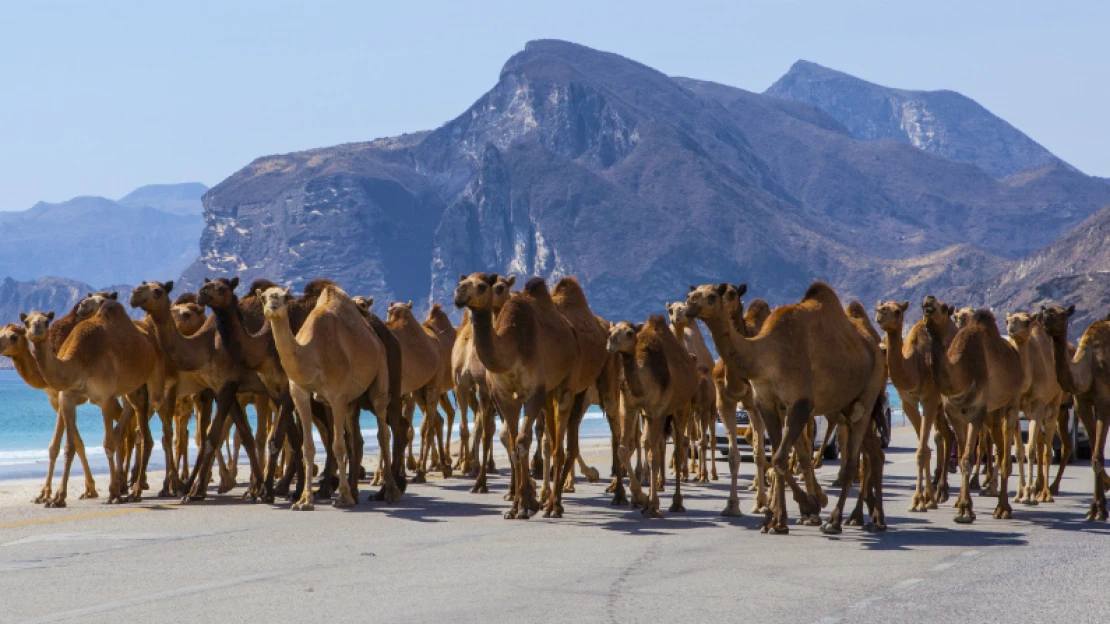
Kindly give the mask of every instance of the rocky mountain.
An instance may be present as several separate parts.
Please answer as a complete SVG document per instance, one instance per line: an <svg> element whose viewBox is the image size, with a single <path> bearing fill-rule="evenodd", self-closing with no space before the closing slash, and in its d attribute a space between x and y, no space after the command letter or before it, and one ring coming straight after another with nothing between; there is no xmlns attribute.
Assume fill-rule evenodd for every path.
<svg viewBox="0 0 1110 624"><path fill-rule="evenodd" d="M4 245L0 247L0 275L20 280L30 280L45 276L56 275L92 284L133 283L149 275L176 276L197 257L197 243L203 224L200 216L172 214L150 207L128 207L103 197L84 196L59 203L40 202L28 210L12 212L0 212L0 227L5 232Z"/></svg>
<svg viewBox="0 0 1110 624"><path fill-rule="evenodd" d="M173 184L155 184L142 186L116 201L121 205L133 208L149 207L172 214L181 215L201 215L203 211L203 206L201 198L208 189L207 185L197 182Z"/></svg>
<svg viewBox="0 0 1110 624"><path fill-rule="evenodd" d="M973 164L992 176L1002 178L1024 171L1062 163L1059 159L1033 140L968 97L952 91L917 91L885 87L801 59L763 94L771 96L811 104L821 109L847 129L854 138L866 141L894 141L954 160Z"/></svg>
<svg viewBox="0 0 1110 624"><path fill-rule="evenodd" d="M915 297L1010 269L1014 260L1044 246L1110 201L1110 186L1054 161L1039 169L1000 180L978 167L897 142L861 140L848 125L815 106L704 82L670 77L623 57L562 41L533 41L504 65L496 85L463 113L434 131L257 159L206 193L201 258L184 272L183 283L195 287L205 276L240 275L247 281L262 276L297 287L318 276L332 277L351 292L373 294L380 300L449 301L459 274L479 270L556 278L573 273L581 279L596 311L612 318L641 318L684 294L688 283L747 281L751 293L778 303L795 301L814 278L830 281L846 298Z"/></svg>

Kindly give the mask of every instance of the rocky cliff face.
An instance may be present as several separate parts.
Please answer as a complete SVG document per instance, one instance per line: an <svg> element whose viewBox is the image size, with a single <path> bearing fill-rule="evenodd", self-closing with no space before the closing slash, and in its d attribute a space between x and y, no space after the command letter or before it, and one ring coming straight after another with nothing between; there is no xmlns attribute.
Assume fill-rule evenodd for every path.
<svg viewBox="0 0 1110 624"><path fill-rule="evenodd" d="M820 108L845 127L855 138L866 141L894 141L954 160L973 164L994 177L1001 178L1023 171L1061 162L1046 149L966 96L952 91L915 91L885 87L803 60L795 63L786 74L765 91L765 95L811 104Z"/></svg>
<svg viewBox="0 0 1110 624"><path fill-rule="evenodd" d="M747 281L753 294L780 303L795 301L814 278L828 280L844 294L870 303L878 297L947 287L1008 269L1012 260L1044 245L1110 201L1110 187L1062 165L1000 181L978 168L901 144L860 140L844 123L815 106L684 79L674 79L622 57L559 41L536 41L506 62L497 84L464 113L435 131L258 159L207 193L201 257L182 277L188 286L219 275L269 278L297 287L318 276L332 277L351 292L419 302L448 301L459 274L480 270L557 278L571 273L581 278L596 312L615 318L640 318L683 296L688 283Z"/></svg>

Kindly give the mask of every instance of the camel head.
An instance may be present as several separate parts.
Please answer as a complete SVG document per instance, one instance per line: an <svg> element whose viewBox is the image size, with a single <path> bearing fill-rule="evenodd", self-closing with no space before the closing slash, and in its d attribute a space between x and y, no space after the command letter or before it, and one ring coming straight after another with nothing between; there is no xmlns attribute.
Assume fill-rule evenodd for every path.
<svg viewBox="0 0 1110 624"><path fill-rule="evenodd" d="M933 294L925 297L922 306L923 315L927 327L931 327L939 331L947 323L948 317L953 314L954 308L936 298Z"/></svg>
<svg viewBox="0 0 1110 624"><path fill-rule="evenodd" d="M129 302L132 308L140 308L148 313L152 313L167 309L171 306L168 297L174 286L174 281L163 282L144 282L132 291Z"/></svg>
<svg viewBox="0 0 1110 624"><path fill-rule="evenodd" d="M1029 340L1033 324L1037 320L1036 316L1020 312L1006 315L1006 322L1007 332L1012 340L1018 344L1023 344Z"/></svg>
<svg viewBox="0 0 1110 624"><path fill-rule="evenodd" d="M955 323L958 328L962 328L968 324L974 314L974 310L970 306L957 309L953 308L951 314Z"/></svg>
<svg viewBox="0 0 1110 624"><path fill-rule="evenodd" d="M732 294L731 303L739 303L742 292L746 292L746 286L742 285L743 291L727 283L722 283L717 285L710 284L699 286L691 285L686 301L686 317L691 318L700 318L704 320L711 320L717 318L727 318L729 313L725 298Z"/></svg>
<svg viewBox="0 0 1110 624"><path fill-rule="evenodd" d="M673 325L685 324L689 322L689 316L687 306L685 302L668 303L666 307L667 307L670 323Z"/></svg>
<svg viewBox="0 0 1110 624"><path fill-rule="evenodd" d="M49 325L55 316L53 311L45 313L38 311L33 311L28 314L20 313L20 320L24 323L27 339L34 343L40 343L46 340L48 336Z"/></svg>
<svg viewBox="0 0 1110 624"><path fill-rule="evenodd" d="M204 324L206 317L204 309L194 302L188 301L181 303L175 303L171 308L171 314L179 332L183 335L191 335L197 332Z"/></svg>
<svg viewBox="0 0 1110 624"><path fill-rule="evenodd" d="M637 342L637 327L626 321L621 321L612 326L609 332L607 347L609 353L633 353Z"/></svg>
<svg viewBox="0 0 1110 624"><path fill-rule="evenodd" d="M271 318L286 315L288 312L287 304L295 300L291 293L289 288L285 288L274 286L256 294L262 301L264 314L267 318Z"/></svg>
<svg viewBox="0 0 1110 624"><path fill-rule="evenodd" d="M374 297L353 296L352 300L364 316L368 315L374 302Z"/></svg>
<svg viewBox="0 0 1110 624"><path fill-rule="evenodd" d="M118 292L106 292L102 291L97 293L88 293L87 296L78 303L75 309L75 314L77 318L84 319L94 314L108 301L118 299Z"/></svg>
<svg viewBox="0 0 1110 624"><path fill-rule="evenodd" d="M454 303L457 308L461 309L465 307L476 310L493 310L493 289L500 277L496 274L489 274L477 272L468 276L460 274L460 279L454 294Z"/></svg>
<svg viewBox="0 0 1110 624"><path fill-rule="evenodd" d="M1042 306L1040 311L1037 316L1048 334L1054 339L1067 339L1069 318L1075 313L1075 306L1072 305L1066 308L1059 306Z"/></svg>
<svg viewBox="0 0 1110 624"><path fill-rule="evenodd" d="M876 308L875 321L879 328L884 331L901 333L903 325L904 315L909 306L909 301L896 302L890 301L885 303L879 302Z"/></svg>
<svg viewBox="0 0 1110 624"><path fill-rule="evenodd" d="M239 283L239 277L230 278L218 278L212 281L205 277L205 282L198 292L198 304L216 309L227 309L236 304L237 300L234 291Z"/></svg>
<svg viewBox="0 0 1110 624"><path fill-rule="evenodd" d="M392 324L405 319L415 321L412 314L413 301L409 300L408 302L394 302L389 305L387 313L387 323Z"/></svg>
<svg viewBox="0 0 1110 624"><path fill-rule="evenodd" d="M9 356L14 356L26 348L26 330L24 326L16 324L8 324L0 328L0 355Z"/></svg>

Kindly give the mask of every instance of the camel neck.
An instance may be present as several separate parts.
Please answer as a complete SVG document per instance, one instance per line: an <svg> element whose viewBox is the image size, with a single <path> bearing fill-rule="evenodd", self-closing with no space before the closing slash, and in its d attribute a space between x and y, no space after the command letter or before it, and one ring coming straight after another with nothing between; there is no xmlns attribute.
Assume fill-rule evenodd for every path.
<svg viewBox="0 0 1110 624"><path fill-rule="evenodd" d="M1058 382L1065 391L1074 395L1086 394L1090 390L1091 382L1091 377L1088 370L1084 367L1085 361L1081 360L1077 365L1069 355L1066 338L1050 335L1053 346L1054 364Z"/></svg>
<svg viewBox="0 0 1110 624"><path fill-rule="evenodd" d="M67 370L63 363L57 359L54 347L51 340L47 339L37 343L33 343L32 352L44 379L51 387L60 391L72 388L75 382L73 375L67 374Z"/></svg>
<svg viewBox="0 0 1110 624"><path fill-rule="evenodd" d="M932 358L932 375L937 388L944 396L955 396L963 393L967 388L968 384L961 384L958 379L954 378L952 369L954 365L949 361L948 352L939 329L926 322L926 328L930 338L930 350Z"/></svg>
<svg viewBox="0 0 1110 624"><path fill-rule="evenodd" d="M49 385L44 378L38 364L33 356L27 343L20 340L19 345L15 354L10 356L17 374L31 387L37 389L44 389Z"/></svg>
<svg viewBox="0 0 1110 624"><path fill-rule="evenodd" d="M635 354L621 351L620 354L625 380L630 394L633 398L638 399L644 397L645 393L643 385L640 378L640 372L635 362Z"/></svg>
<svg viewBox="0 0 1110 624"><path fill-rule="evenodd" d="M888 370L891 381L896 389L903 391L916 391L921 381L915 371L911 372L903 352L904 344L900 328L898 331L884 330L887 339L886 352Z"/></svg>
<svg viewBox="0 0 1110 624"><path fill-rule="evenodd" d="M189 372L195 371L203 367L210 360L212 347L214 346L209 321L196 332L189 336L182 335L175 324L167 306L153 312L148 312L154 323L155 334L164 353L169 361L178 371Z"/></svg>
<svg viewBox="0 0 1110 624"><path fill-rule="evenodd" d="M501 374L508 372L511 368L513 358L507 352L511 339L495 329L493 323L493 313L489 310L471 309L472 324L475 348L481 362L490 373Z"/></svg>
<svg viewBox="0 0 1110 624"><path fill-rule="evenodd" d="M302 367L306 364L308 355L297 340L291 328L288 312L272 316L267 319L273 341L282 365L289 379L302 385L307 381Z"/></svg>
<svg viewBox="0 0 1110 624"><path fill-rule="evenodd" d="M237 301L233 299L227 307L212 308L216 321L217 327L223 346L237 363L252 371L263 367L269 354L267 337L251 335L243 325Z"/></svg>
<svg viewBox="0 0 1110 624"><path fill-rule="evenodd" d="M712 319L703 319L710 333L717 351L728 369L748 380L761 378L762 368L755 344L756 341L738 333L732 320L727 321L715 315Z"/></svg>

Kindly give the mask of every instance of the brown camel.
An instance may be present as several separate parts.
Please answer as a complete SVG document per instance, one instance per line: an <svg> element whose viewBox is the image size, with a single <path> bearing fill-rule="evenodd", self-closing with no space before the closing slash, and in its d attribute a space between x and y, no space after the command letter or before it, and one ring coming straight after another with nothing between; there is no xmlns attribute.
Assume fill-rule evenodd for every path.
<svg viewBox="0 0 1110 624"><path fill-rule="evenodd" d="M1092 469L1094 473L1094 494L1086 519L1090 521L1105 521L1108 517L1104 484L1105 444L1110 418L1110 337L1110 321L1097 321L1084 330L1073 358L1069 357L1067 345L1068 321L1075 311L1074 307L1042 307L1038 317L1053 342L1054 365L1058 382L1065 391L1073 395L1077 414L1092 438Z"/></svg>
<svg viewBox="0 0 1110 624"><path fill-rule="evenodd" d="M436 444L441 460L440 467L445 477L450 477L452 473L448 454L443 445L442 428L433 426L439 418L438 408L444 372L441 355L441 342L433 332L424 328L412 313L412 301L406 303L396 302L389 306L386 325L400 342L402 353L402 376L401 391L406 397L406 414L410 429L409 435L411 444L413 406L419 406L425 420L433 424L431 430L434 439L421 440L420 461L416 463L413 483L426 483L425 469L432 444Z"/></svg>
<svg viewBox="0 0 1110 624"><path fill-rule="evenodd" d="M691 319L687 316L685 301L667 304L672 331L690 354L694 356L698 373L698 389L693 400L691 423L697 444L697 466L695 472L697 482L705 483L710 480L710 466L712 469L712 479L717 481L716 462L716 448L714 426L718 419L717 408L717 394L712 375L714 362L696 320Z"/></svg>
<svg viewBox="0 0 1110 624"><path fill-rule="evenodd" d="M178 372L179 394L189 395L207 388L216 392L216 410L193 468L183 488L186 493L183 501L205 499L216 447L220 444L225 422L229 415L242 435L252 470L252 482L246 496L251 498L258 497L261 478L252 432L237 399L238 392L261 393L268 392L259 375L243 366L241 359L229 343L235 336L225 324L222 331L216 313L209 316L200 330L188 337L181 334L173 320L169 296L174 282L144 282L131 293L130 304L147 312L166 358ZM238 279L228 280L222 278L215 281L207 281L198 296L198 306L219 299L216 306L225 306L225 316L233 317L235 323L241 322L238 314L231 312L230 305Z"/></svg>
<svg viewBox="0 0 1110 624"><path fill-rule="evenodd" d="M197 449L203 448L201 430L206 429L210 418L210 401L205 418L201 417L203 410L201 393L185 395L178 390L174 412L174 462L179 474L189 474L188 443L188 424L194 411L197 415ZM184 293L175 300L170 312L178 331L185 336L191 336L202 328L207 319L206 311L196 303L196 293Z"/></svg>
<svg viewBox="0 0 1110 624"><path fill-rule="evenodd" d="M336 507L349 507L357 503L357 469L348 465L348 436L354 437L358 430L359 399L368 391L378 416L378 434L379 446L387 467L391 465L388 423L384 417L390 400L388 372L384 345L366 323L358 308L348 295L336 286L327 286L319 296L316 306L296 335L292 334L286 304L294 299L287 289L271 288L262 293L265 311L283 367L287 371L293 400L299 414L311 414L311 395L315 393L326 401L333 411L334 431L331 441L340 477ZM315 452L310 419L302 418L303 458L306 474L311 471ZM306 487L294 510L310 510L314 508L312 492ZM393 471L385 470L389 501L398 500L400 493L393 481Z"/></svg>
<svg viewBox="0 0 1110 624"><path fill-rule="evenodd" d="M116 300L108 300L96 313L77 325L57 351L49 338L48 328L55 314L36 312L21 315L39 368L48 384L59 391L60 409L65 416L68 439L76 435L76 411L77 397L69 393L75 392L86 397L102 410L105 430L104 447L110 468L109 502L124 502L127 498L123 491L127 481L122 466L124 457L117 446L116 421L120 421L119 430L125 430L131 423L121 420L122 411L119 400L147 386L143 404L136 408L140 415L148 414L149 406L161 404L165 373L163 362L156 343L139 329ZM65 507L69 474L76 447L68 442L61 486L47 506ZM132 495L136 500L141 497L141 483L137 483Z"/></svg>
<svg viewBox="0 0 1110 624"><path fill-rule="evenodd" d="M1065 394L1056 378L1052 341L1036 316L1024 313L1007 314L1007 331L1021 358L1023 375L1022 390L1018 400L1018 408L1025 414L1029 424L1028 450L1023 449L1019 429L1013 431L1019 465L1019 484L1015 501L1032 505L1041 502L1054 502L1049 487L1049 473L1052 457L1051 441L1055 438L1059 407L1065 398ZM1026 483L1025 467L1027 454L1036 461L1038 476L1033 478L1031 463L1029 469L1029 479ZM1009 453L1008 447L1004 452Z"/></svg>
<svg viewBox="0 0 1110 624"><path fill-rule="evenodd" d="M936 387L945 398L949 414L958 424L956 431L962 447L961 460L962 486L956 505L958 511L955 520L960 523L970 523L975 520L970 489L972 446L984 427L988 428L998 451L998 471L1002 480L994 518L1012 518L1012 509L1008 501L1008 484L1010 461L1007 440L1010 429L1008 422L1016 408L1023 381L1022 363L1017 349L1000 335L993 314L987 310L976 310L952 339L948 347L943 347L947 323L939 321L947 316L936 312L945 306L931 295L926 297L922 306L927 328L931 338L932 368Z"/></svg>
<svg viewBox="0 0 1110 624"><path fill-rule="evenodd" d="M505 425L502 437L510 449L512 507L504 517L526 519L541 507L527 466L534 423L547 411L555 452L555 483L563 483L566 453L562 443L564 429L568 434L584 410L585 388L596 380L600 367L579 391L574 386L587 372L580 366L579 339L576 330L558 309L542 278L531 278L522 291L507 301L493 323L493 286L500 280L496 274L475 273L468 276L462 275L454 297L456 307L469 309L476 353L486 369L492 395ZM562 487L557 487L548 498L544 516L562 517L561 503ZM519 418L523 407L525 420L521 428ZM544 480L547 486L551 471L545 470ZM591 312L590 323L601 330ZM576 434L570 442L577 444Z"/></svg>
<svg viewBox="0 0 1110 624"><path fill-rule="evenodd" d="M751 338L737 334L725 314L722 299L726 286L707 285L695 288L687 296L688 314L703 320L709 328L715 344L728 366L736 368L738 374L752 383L756 398L756 409L762 417L772 443L775 478L764 530L788 533L784 487L790 485L805 520L813 521L819 517L819 497L800 488L788 468L789 455L814 414L842 414L850 438L845 454L845 474L854 474L867 432L872 425L872 411L885 382L885 367L878 345L864 337L844 311L834 290L818 281L809 288L800 303L774 309L758 336ZM840 533L845 502L853 479L845 479L838 502L822 530L827 533ZM799 454L810 491L820 491L812 472L808 448ZM787 421L783 428L779 408L783 406Z"/></svg>
<svg viewBox="0 0 1110 624"><path fill-rule="evenodd" d="M426 331L430 331L440 342L441 375L439 403L446 413L446 433L439 434L445 438L444 447L448 454L446 458L437 458L436 447L432 446L430 455L432 464L443 463L450 464L451 440L456 412L449 399L449 394L455 390L451 358L453 349L457 338L457 331L439 303L432 305L423 324ZM429 419L423 420L421 436L422 446L430 437L425 434L425 426L429 427L434 426L442 431L444 427L443 419L438 419L438 411L436 412L437 419L434 423ZM426 472L428 467L422 464L421 471ZM460 448L465 445L467 441L462 441ZM463 454L460 449L460 458Z"/></svg>
<svg viewBox="0 0 1110 624"><path fill-rule="evenodd" d="M629 476L633 508L641 508L645 517L661 517L656 476L665 466L665 442L662 434L668 417L674 416L674 442L675 466L684 464L686 422L699 385L699 376L695 358L669 328L664 316L652 315L644 325L635 326L625 321L616 324L609 333L607 348L610 352L620 354L624 376L622 386L623 418L635 418L643 412L652 467L649 473L649 495L645 497L631 461L631 425L622 425L622 439L620 454L625 471ZM684 512L680 478L676 479L670 512Z"/></svg>
<svg viewBox="0 0 1110 624"><path fill-rule="evenodd" d="M52 483L57 458L60 452L63 437L66 433L64 414L60 411L59 392L46 382L31 351L24 326L16 324L8 324L0 329L0 354L10 358L17 373L30 387L43 390L56 414L56 425L54 434L48 449L49 461L46 479L42 489L33 502L39 504L47 503L53 498ZM80 495L81 499L98 497L93 476L86 457L84 444L78 433L74 429L72 443L81 463L85 477L85 491ZM51 325L51 334L60 325L64 325L65 316ZM56 349L65 340L58 341L52 335L51 339ZM66 324L71 330L74 324Z"/></svg>
<svg viewBox="0 0 1110 624"><path fill-rule="evenodd" d="M913 324L905 341L903 339L904 314L909 306L909 301L879 303L876 309L875 321L886 336L886 358L890 379L898 393L905 413L918 435L917 462L917 480L910 511L920 513L936 507L948 499L947 470L948 451L945 445L938 444L937 460L943 489L935 492L930 473L931 450L928 443L935 423L944 416L942 397L933 380L931 361L931 339L923 319ZM936 319L945 346L950 343L957 330L948 313L952 309L942 303L934 308L934 313L943 316ZM937 436L938 443L945 440L945 436Z"/></svg>
<svg viewBox="0 0 1110 624"><path fill-rule="evenodd" d="M492 465L492 445L494 429L495 406L487 379L485 367L478 356L474 342L469 310L464 310L464 315L452 353L452 373L461 424L465 427L468 409L475 414L475 431L472 447L466 450L469 462L460 463L460 470L477 477L470 493L488 493L487 474ZM516 275L498 278L491 288L491 310L494 318L511 296L511 287L515 284ZM506 452L512 453L506 439Z"/></svg>

